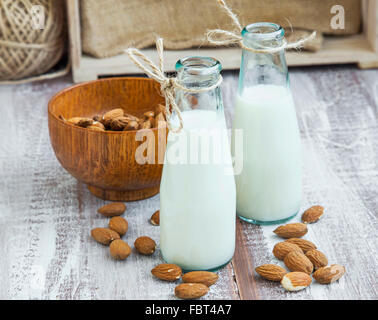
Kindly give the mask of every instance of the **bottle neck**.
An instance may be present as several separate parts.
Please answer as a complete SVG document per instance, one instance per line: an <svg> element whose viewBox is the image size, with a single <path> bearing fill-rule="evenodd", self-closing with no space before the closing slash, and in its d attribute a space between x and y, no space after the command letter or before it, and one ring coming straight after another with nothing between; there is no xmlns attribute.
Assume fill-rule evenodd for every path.
<svg viewBox="0 0 378 320"><path fill-rule="evenodd" d="M263 84L276 85L288 87L289 86L288 77L288 73L284 49L272 53L268 52L262 53L244 49L242 55L242 60L240 69L239 84L239 95L248 87ZM270 23L257 23L246 26L242 32L243 45L249 48L269 50L269 48L276 48L281 46L284 42L284 31L282 27L276 24Z"/></svg>
<svg viewBox="0 0 378 320"><path fill-rule="evenodd" d="M261 22L263 23L257 23L251 24L245 27L242 31L241 36L242 34L243 43L246 47L254 49L264 49L268 50L274 48L282 46L284 39L284 35L285 33L283 28L277 24L271 23Z"/></svg>
<svg viewBox="0 0 378 320"><path fill-rule="evenodd" d="M194 57L181 58L176 64L177 80L182 86L191 89L205 89L216 85L220 78L221 66L220 62L210 57ZM222 105L219 86L214 87L216 88L197 93L189 93L184 90L176 89L176 102L181 111L187 111L195 109L218 110Z"/></svg>
<svg viewBox="0 0 378 320"><path fill-rule="evenodd" d="M176 64L177 78L181 85L188 88L204 88L212 86L217 83L219 79L221 70L221 64L216 60L212 58L208 57L187 57L179 60Z"/></svg>

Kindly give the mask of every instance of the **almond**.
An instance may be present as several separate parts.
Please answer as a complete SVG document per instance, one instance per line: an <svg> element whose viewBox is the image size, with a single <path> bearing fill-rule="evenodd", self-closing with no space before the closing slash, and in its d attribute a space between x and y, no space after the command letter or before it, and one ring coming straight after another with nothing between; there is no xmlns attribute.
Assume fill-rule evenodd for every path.
<svg viewBox="0 0 378 320"><path fill-rule="evenodd" d="M290 252L292 251L296 251L302 253L303 253L302 249L297 245L292 243L286 242L280 242L276 244L273 249L273 253L276 258L280 260L284 260L285 256Z"/></svg>
<svg viewBox="0 0 378 320"><path fill-rule="evenodd" d="M281 284L286 290L291 291L298 291L303 289L307 287L311 284L312 280L310 276L308 274L301 272L290 272L283 276L282 281L281 279Z"/></svg>
<svg viewBox="0 0 378 320"><path fill-rule="evenodd" d="M316 205L317 206L313 206L306 210L302 215L302 222L305 223L313 223L319 220L322 215L324 214L324 209L322 206Z"/></svg>
<svg viewBox="0 0 378 320"><path fill-rule="evenodd" d="M110 253L113 258L117 260L125 260L131 253L131 249L129 245L125 242L122 240L119 239L112 241L110 245Z"/></svg>
<svg viewBox="0 0 378 320"><path fill-rule="evenodd" d="M156 277L162 280L167 281L175 281L179 279L181 277L182 271L180 267L174 264L161 264L154 267L151 271L151 273Z"/></svg>
<svg viewBox="0 0 378 320"><path fill-rule="evenodd" d="M288 239L291 238L299 238L306 234L308 230L306 224L300 223L290 223L292 224L288 224L281 226L280 226L272 232L276 233L279 237Z"/></svg>
<svg viewBox="0 0 378 320"><path fill-rule="evenodd" d="M314 249L306 252L305 254L307 257L312 263L315 269L319 269L320 268L328 265L328 259L321 251Z"/></svg>
<svg viewBox="0 0 378 320"><path fill-rule="evenodd" d="M67 120L67 122L68 122L75 125L82 127L87 127L93 124L94 120L90 118L80 117L74 117Z"/></svg>
<svg viewBox="0 0 378 320"><path fill-rule="evenodd" d="M139 122L140 120L139 118L133 115L126 113L123 115L133 121Z"/></svg>
<svg viewBox="0 0 378 320"><path fill-rule="evenodd" d="M318 282L322 284L329 284L334 282L340 279L345 273L345 267L340 265L334 264L333 265L319 268L313 275L314 279Z"/></svg>
<svg viewBox="0 0 378 320"><path fill-rule="evenodd" d="M313 270L313 265L309 259L302 253L295 251L293 251L288 253L284 259L284 262L287 267L290 271L294 271L303 272L309 274L311 274Z"/></svg>
<svg viewBox="0 0 378 320"><path fill-rule="evenodd" d="M98 121L94 121L91 126L97 127L103 130L105 130L105 126L100 122Z"/></svg>
<svg viewBox="0 0 378 320"><path fill-rule="evenodd" d="M277 265L271 264L265 264L256 268L255 270L259 275L268 280L273 281L281 281L283 277L287 272L285 269Z"/></svg>
<svg viewBox="0 0 378 320"><path fill-rule="evenodd" d="M182 277L183 282L188 283L201 283L209 287L217 282L218 278L219 278L217 274L212 272L204 271L194 271L184 274Z"/></svg>
<svg viewBox="0 0 378 320"><path fill-rule="evenodd" d="M109 129L115 131L122 131L127 126L130 121L129 118L122 116L120 117L118 117L110 119L108 122Z"/></svg>
<svg viewBox="0 0 378 320"><path fill-rule="evenodd" d="M203 296L208 293L209 289L206 285L199 283L183 283L176 286L175 290L175 294L178 298L183 299L194 299L199 298Z"/></svg>
<svg viewBox="0 0 378 320"><path fill-rule="evenodd" d="M316 245L313 243L311 241L299 238L291 238L285 241L286 242L287 242L295 244L301 248L304 253L305 253L310 250L317 249Z"/></svg>
<svg viewBox="0 0 378 320"><path fill-rule="evenodd" d="M158 226L160 223L160 211L158 210L151 216L150 220L151 224Z"/></svg>
<svg viewBox="0 0 378 320"><path fill-rule="evenodd" d="M153 111L150 111L146 112L143 114L145 119L148 120L149 118L153 118L155 116L155 112Z"/></svg>
<svg viewBox="0 0 378 320"><path fill-rule="evenodd" d="M118 216L116 216L111 218L108 225L110 229L114 230L115 231L121 236L122 236L127 233L128 227L128 223L125 218Z"/></svg>
<svg viewBox="0 0 378 320"><path fill-rule="evenodd" d="M103 206L102 207L98 209L98 213L99 213L107 217L117 216L121 215L125 212L126 208L126 206L124 203L118 202L114 202Z"/></svg>
<svg viewBox="0 0 378 320"><path fill-rule="evenodd" d="M144 255L150 255L154 253L156 248L156 242L152 239L151 238L146 236L142 236L142 237L137 238L134 243L134 245L138 252Z"/></svg>
<svg viewBox="0 0 378 320"><path fill-rule="evenodd" d="M91 230L91 235L96 241L105 245L109 245L113 240L120 239L120 237L118 233L110 229L106 228L96 228Z"/></svg>
<svg viewBox="0 0 378 320"><path fill-rule="evenodd" d="M99 115L94 115L92 119L96 122L101 122L101 124L103 120L103 116Z"/></svg>
<svg viewBox="0 0 378 320"><path fill-rule="evenodd" d="M106 123L112 119L119 117L125 116L124 115L124 110L120 108L115 108L117 109L113 109L107 112L103 115L103 121Z"/></svg>
<svg viewBox="0 0 378 320"><path fill-rule="evenodd" d="M124 131L138 130L139 129L139 125L137 121L132 120L128 122L124 129Z"/></svg>

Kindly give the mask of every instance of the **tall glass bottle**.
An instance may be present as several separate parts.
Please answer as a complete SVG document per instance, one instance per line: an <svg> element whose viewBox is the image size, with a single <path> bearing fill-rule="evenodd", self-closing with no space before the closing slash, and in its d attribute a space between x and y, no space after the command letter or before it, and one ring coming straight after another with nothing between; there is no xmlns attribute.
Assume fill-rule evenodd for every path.
<svg viewBox="0 0 378 320"><path fill-rule="evenodd" d="M234 116L233 129L243 129L243 169L240 174L235 176L237 191L237 212L240 218L250 223L265 224L281 223L289 219L297 213L300 207L301 199L301 156L300 137L292 95L289 86L288 70L283 49L273 53L258 53L243 49L239 80L239 84ZM282 46L284 39L284 29L278 25L271 23L254 23L244 28L242 32L243 43L247 48L262 49L276 48Z"/></svg>
<svg viewBox="0 0 378 320"><path fill-rule="evenodd" d="M236 194L232 165L221 94L219 86L212 90L194 94L181 90L176 90L176 101L181 113L183 121L183 128L180 133L169 132L160 190L160 245L163 258L167 263L174 263L186 270L212 270L217 269L228 263L233 256L235 243L235 228ZM214 85L219 81L221 66L217 60L207 57L188 57L178 61L176 65L177 77L181 85L188 88L206 88ZM172 122L178 126L179 121L177 115L173 115Z"/></svg>

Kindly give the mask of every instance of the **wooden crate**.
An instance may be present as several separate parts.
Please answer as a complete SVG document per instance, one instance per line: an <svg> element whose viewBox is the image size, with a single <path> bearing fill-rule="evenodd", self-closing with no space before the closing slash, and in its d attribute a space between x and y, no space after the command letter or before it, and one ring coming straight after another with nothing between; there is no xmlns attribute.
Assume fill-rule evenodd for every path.
<svg viewBox="0 0 378 320"><path fill-rule="evenodd" d="M295 52L291 51L287 52L287 61L289 66L302 66L311 65L334 64L357 63L360 68L378 68L378 0L362 0L363 22L363 33L353 36L325 37L323 48L317 52ZM80 23L79 0L67 0L68 22L69 28L71 61L73 78L74 82L79 82L92 80L96 79L100 76L110 76L124 74L137 74L142 72L123 54L109 58L99 59L83 54L81 47ZM178 59L184 56L197 55L213 56L222 62L223 69L238 69L240 65L241 53L239 48L205 48L197 49L176 50L167 50L165 53L166 71L173 71L175 63ZM154 59L156 57L156 53L154 49L145 49L146 54Z"/></svg>

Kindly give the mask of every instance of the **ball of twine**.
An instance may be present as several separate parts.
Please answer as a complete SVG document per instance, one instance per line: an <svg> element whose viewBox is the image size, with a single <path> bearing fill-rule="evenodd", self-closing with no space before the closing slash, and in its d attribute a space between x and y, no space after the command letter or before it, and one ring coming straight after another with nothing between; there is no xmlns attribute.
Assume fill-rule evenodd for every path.
<svg viewBox="0 0 378 320"><path fill-rule="evenodd" d="M64 24L64 5L62 0L0 0L0 80L16 80L38 75L44 73L53 67L60 59L64 51L64 41L65 37ZM43 6L44 22L43 26L39 26L35 13L33 14L33 9L38 8L34 6Z"/></svg>

